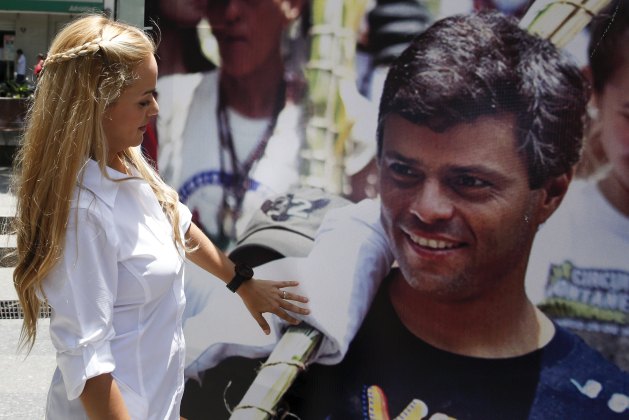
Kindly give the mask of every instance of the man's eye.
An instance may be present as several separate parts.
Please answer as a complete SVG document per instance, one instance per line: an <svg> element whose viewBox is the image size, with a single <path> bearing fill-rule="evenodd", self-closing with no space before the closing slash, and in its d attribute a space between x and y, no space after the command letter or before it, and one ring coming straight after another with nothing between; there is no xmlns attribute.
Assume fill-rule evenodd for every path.
<svg viewBox="0 0 629 420"><path fill-rule="evenodd" d="M392 173L399 176L411 176L415 175L415 173L411 167L407 165L400 163L394 162L389 165L389 168Z"/></svg>
<svg viewBox="0 0 629 420"><path fill-rule="evenodd" d="M468 175L459 175L454 180L454 184L459 187L480 188L488 187L492 184L486 181L476 177Z"/></svg>

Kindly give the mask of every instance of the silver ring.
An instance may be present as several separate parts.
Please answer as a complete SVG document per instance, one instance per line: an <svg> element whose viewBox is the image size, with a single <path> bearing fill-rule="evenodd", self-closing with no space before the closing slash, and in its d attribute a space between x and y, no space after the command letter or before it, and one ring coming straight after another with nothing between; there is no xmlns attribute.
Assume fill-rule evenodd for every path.
<svg viewBox="0 0 629 420"><path fill-rule="evenodd" d="M282 292L282 299L286 299L287 297L287 293L284 289Z"/></svg>

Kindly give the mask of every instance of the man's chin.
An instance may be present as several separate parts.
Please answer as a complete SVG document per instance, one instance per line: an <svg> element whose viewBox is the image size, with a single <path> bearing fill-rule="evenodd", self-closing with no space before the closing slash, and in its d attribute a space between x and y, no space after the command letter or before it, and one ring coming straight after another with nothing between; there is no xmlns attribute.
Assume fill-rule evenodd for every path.
<svg viewBox="0 0 629 420"><path fill-rule="evenodd" d="M401 269L402 277L409 287L418 292L430 294L436 296L441 296L460 295L462 290L462 286L466 283L462 275L456 275L452 273L437 272L433 272L429 270L417 268L411 269Z"/></svg>

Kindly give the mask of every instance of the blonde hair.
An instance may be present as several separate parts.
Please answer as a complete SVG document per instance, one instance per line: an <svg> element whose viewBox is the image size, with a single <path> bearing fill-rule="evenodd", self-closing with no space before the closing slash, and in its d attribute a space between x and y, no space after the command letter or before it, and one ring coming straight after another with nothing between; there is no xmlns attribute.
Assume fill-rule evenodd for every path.
<svg viewBox="0 0 629 420"><path fill-rule="evenodd" d="M17 238L17 263L13 275L14 285L24 312L19 348L32 349L36 336L37 320L45 298L41 284L62 255L73 193L86 162L91 158L98 162L104 177L108 153L102 121L105 111L137 77L134 72L137 65L155 53L155 43L142 31L132 26L114 21L100 15L86 15L68 24L54 39L40 75L32 104L28 112L27 123L20 150L16 158L14 186L17 202L17 211L13 228ZM144 158L138 148L128 148L119 154L124 164L134 167L150 185L172 225L175 242L185 248L179 229L178 194L163 182Z"/></svg>

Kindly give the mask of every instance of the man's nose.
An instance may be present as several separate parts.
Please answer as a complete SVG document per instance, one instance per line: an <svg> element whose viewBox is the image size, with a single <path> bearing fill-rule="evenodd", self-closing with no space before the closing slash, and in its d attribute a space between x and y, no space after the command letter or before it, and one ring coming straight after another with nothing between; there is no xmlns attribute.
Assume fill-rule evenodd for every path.
<svg viewBox="0 0 629 420"><path fill-rule="evenodd" d="M235 20L239 18L242 12L243 8L247 7L247 3L242 0L225 0L224 12L224 16L225 20L230 21Z"/></svg>
<svg viewBox="0 0 629 420"><path fill-rule="evenodd" d="M430 224L449 219L454 215L454 206L450 197L444 187L436 180L427 179L416 193L413 199L409 211L424 223Z"/></svg>

